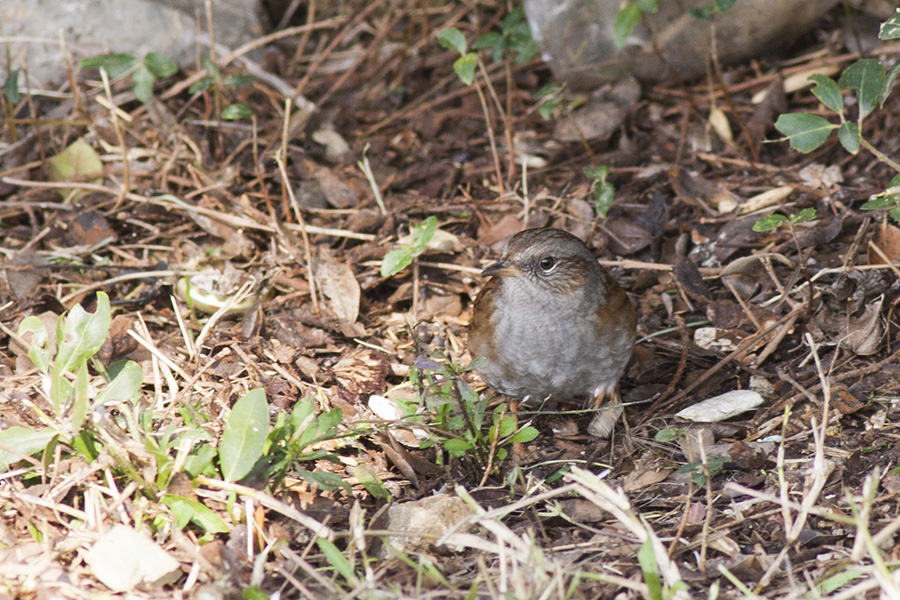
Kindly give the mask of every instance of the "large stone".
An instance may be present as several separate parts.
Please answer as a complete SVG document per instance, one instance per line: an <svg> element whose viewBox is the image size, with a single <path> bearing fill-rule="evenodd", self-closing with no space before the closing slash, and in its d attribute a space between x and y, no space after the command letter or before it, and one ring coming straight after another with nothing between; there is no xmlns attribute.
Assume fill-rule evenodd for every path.
<svg viewBox="0 0 900 600"><path fill-rule="evenodd" d="M63 37L76 66L82 58L109 53L127 53L140 58L152 51L163 53L182 67L194 64L199 42L201 53L206 53L208 35L203 0L1 0L0 5L0 36L9 42L13 69L27 68L30 86L40 89L66 81L66 63L60 43ZM216 0L212 5L216 42L232 48L262 35L263 31L258 11L258 0ZM195 20L198 14L201 19L199 28Z"/></svg>

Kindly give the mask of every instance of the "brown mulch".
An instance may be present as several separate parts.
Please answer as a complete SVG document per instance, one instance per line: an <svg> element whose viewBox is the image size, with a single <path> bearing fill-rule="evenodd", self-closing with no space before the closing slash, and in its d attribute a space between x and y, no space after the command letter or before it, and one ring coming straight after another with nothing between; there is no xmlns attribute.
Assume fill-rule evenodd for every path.
<svg viewBox="0 0 900 600"><path fill-rule="evenodd" d="M294 60L296 47L271 46L265 66L318 108L310 115L295 104L286 116L286 95L263 83L190 95L191 71L157 83L155 100L145 106L133 98L128 78L112 83L116 116L96 100L107 98L95 72L77 72L78 101L34 95L12 109L26 123L6 121L0 140L0 223L4 258L0 291L0 428L39 426L50 411L42 381L18 341L18 326L28 315L58 315L79 303L93 311L98 290L110 295L114 319L99 361L135 360L146 373L142 406L159 406L151 427L198 427L217 439L232 404L252 388L264 388L274 422L303 398L314 398L320 413L339 408L349 429L317 446L338 460L297 458L306 470L335 474L349 485L328 490L288 469L284 481L242 481L338 532L335 545L353 556L356 527L380 531L387 502L421 499L462 485L482 508L497 510L568 484L566 495L503 514L504 534L529 541L566 569L645 581L635 556L641 540L563 476L574 464L604 476L651 526L694 594L704 593L725 567L765 597L784 597L808 574L818 582L849 559L856 529L824 513L852 513L844 491L858 495L875 468L883 475L867 519L874 533L896 515L900 372L898 326L900 231L882 212L861 212L860 205L885 187L893 173L869 154L847 155L835 141L806 156L781 143L748 143L740 133L760 110L750 100L786 73L856 58L831 45L799 62L784 56L727 68L727 84L647 87L610 140L560 143L535 108L534 93L552 77L538 60L509 69L488 63L500 104L490 103L487 125L477 92L452 75L453 54L434 42L434 33L453 23L471 37L496 25L506 12L502 3L483 2L474 7L418 12L383 2L309 35L308 45L320 52L341 35L335 51ZM525 226L558 226L585 238L638 306L640 343L620 388L628 408L612 442L591 440L584 433L591 416L567 404L542 412L526 405L519 416L542 434L510 457L455 456L412 435L435 425L424 419L393 429L370 409L372 396L414 401L425 395L410 384L410 369L442 381L441 367L469 365L465 334L481 268L497 255L506 237ZM33 597L44 585L75 598L106 589L89 575L73 533L82 523L60 505L104 521L138 525L166 513L110 462L92 462L59 447L42 459L54 468L12 470L0 479L0 548L23 569L0 574L5 597ZM270 555L262 590L296 596L337 596L355 587L336 577L313 535L267 499L258 503L259 540L282 540L288 550ZM197 527L175 533L153 523L156 540L176 553L185 572L179 580L143 594L162 597L190 581L223 586L225 596L256 582L244 530L205 538ZM385 557L360 578L401 598L427 593L463 597L473 584L490 597L497 566L489 550L424 550L444 579L422 577L411 562ZM180 278L202 271L217 272L230 293L249 280L250 309L213 319L174 293ZM764 404L725 423L689 428L673 416L681 409L724 392L748 389L762 393ZM436 215L446 242L392 278L379 275L381 260L416 223ZM47 161L81 137L103 158L103 177L52 187ZM792 535L778 500L804 501L816 452L814 429L828 467L806 525ZM895 94L867 121L866 138L888 153L900 137L900 102ZM596 214L584 166L609 165L618 194L607 217ZM763 215L813 207L817 220L758 234L751 227ZM194 479L193 488L223 515L236 488L218 488ZM584 577L573 597L611 597L622 585ZM726 143L708 125L712 108L725 110L736 141ZM235 101L249 105L254 120L219 121L216 110ZM149 482L158 477L146 449L122 445ZM808 91L787 97L788 111L819 110ZM511 159L504 127L515 137L514 157L540 157L527 171ZM785 195L750 212L760 194L787 186ZM773 112L762 126L766 139L777 139ZM690 429L673 440L657 435L668 428ZM895 558L897 547L887 534L880 548ZM354 422L372 425L364 435L350 435ZM460 375L487 397L476 374ZM59 187L84 190L62 200ZM729 460L704 467L707 454ZM789 560L766 572L785 549ZM245 73L234 64L222 66L229 75ZM488 125L499 146L493 155Z"/></svg>

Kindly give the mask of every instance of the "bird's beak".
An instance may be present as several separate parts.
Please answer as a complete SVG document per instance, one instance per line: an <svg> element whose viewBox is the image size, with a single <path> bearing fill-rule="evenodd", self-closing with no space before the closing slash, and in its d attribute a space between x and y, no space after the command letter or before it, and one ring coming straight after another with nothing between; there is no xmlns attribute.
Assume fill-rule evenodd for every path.
<svg viewBox="0 0 900 600"><path fill-rule="evenodd" d="M520 270L507 260L501 260L483 270L481 274L484 276L499 276L497 277L513 276L519 274Z"/></svg>

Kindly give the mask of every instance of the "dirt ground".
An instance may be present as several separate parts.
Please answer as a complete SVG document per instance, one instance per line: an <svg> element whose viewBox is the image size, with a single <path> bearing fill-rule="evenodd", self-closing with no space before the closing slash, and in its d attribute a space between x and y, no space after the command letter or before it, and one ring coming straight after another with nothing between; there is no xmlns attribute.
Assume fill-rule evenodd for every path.
<svg viewBox="0 0 900 600"><path fill-rule="evenodd" d="M518 65L481 54L484 70L467 86L453 72L457 54L438 45L435 34L452 24L470 40L499 27L508 9L497 2L414 8L377 1L266 45L263 67L285 84L224 78L252 74L236 62L220 61L221 76L199 91L202 69L157 78L150 102L136 100L128 74L104 87L96 69L76 69L63 95L5 96L0 149L0 221L3 259L0 310L0 430L53 433L35 446L0 434L6 473L0 473L0 598L88 598L111 593L97 561L115 564L118 550L97 559L99 541L118 524L136 530L177 563L168 576L112 589L130 597L543 598L720 597L900 597L894 569L898 558L898 326L900 231L885 210L860 209L898 173L870 152L847 153L834 137L809 155L791 149L773 126L779 113L804 111L829 116L808 88L785 93L785 78L827 66L836 75L861 55L849 49L841 9L781 54L726 68L707 80L644 86L605 139L560 140L558 127L582 98L565 93L551 119L542 117L536 93L553 78L538 58ZM519 406L517 420L508 420L509 401L490 392L468 366L467 327L483 270L516 230L549 224L581 236L621 283L638 309L638 345L619 388L627 410L611 441L585 435L591 415L576 403ZM113 318L82 375L58 375L85 392L86 418L77 421L78 401L56 402L57 379L27 356L35 334L20 327L29 316L53 329L60 314L102 311L105 292ZM227 429L244 432L234 404L256 387L265 391L268 438L240 477L229 477ZM761 403L717 423L689 423L675 414L708 398L738 390L757 393ZM895 92L865 120L863 136L875 149L896 158L900 103ZM106 368L122 360L134 361L144 376L135 398L99 396L111 377ZM598 212L586 167L608 166L616 195L606 216ZM240 311L205 310L200 274L207 274ZM755 232L753 224L770 214L794 215L814 208L814 218ZM410 231L433 216L439 231L416 257ZM51 162L77 139L89 148L68 161L75 174ZM381 260L398 249L413 262L384 277ZM224 121L223 109L243 104L252 116ZM876 57L891 65L900 53L894 44Z"/></svg>

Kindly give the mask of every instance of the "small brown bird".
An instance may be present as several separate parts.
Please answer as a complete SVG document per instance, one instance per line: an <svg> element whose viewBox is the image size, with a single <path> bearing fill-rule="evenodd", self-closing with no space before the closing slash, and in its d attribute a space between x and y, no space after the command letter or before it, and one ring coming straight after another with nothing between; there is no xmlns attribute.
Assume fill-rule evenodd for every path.
<svg viewBox="0 0 900 600"><path fill-rule="evenodd" d="M596 414L588 429L591 435L608 438L622 412L616 388L631 356L636 330L636 311L621 287L599 263L580 239L560 229L539 228L522 231L511 238L499 261L483 271L483 275L491 276L475 300L469 336L469 347L473 357L483 357L487 362L478 370L485 381L498 392L514 398L555 399L587 398L597 409L607 396L613 406Z"/></svg>

